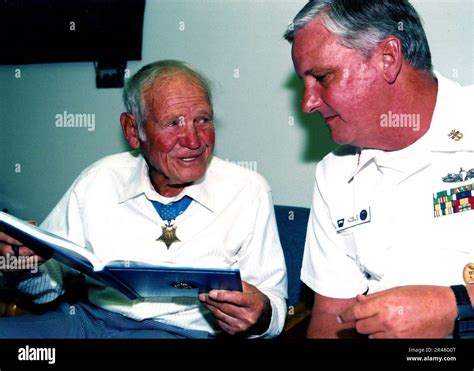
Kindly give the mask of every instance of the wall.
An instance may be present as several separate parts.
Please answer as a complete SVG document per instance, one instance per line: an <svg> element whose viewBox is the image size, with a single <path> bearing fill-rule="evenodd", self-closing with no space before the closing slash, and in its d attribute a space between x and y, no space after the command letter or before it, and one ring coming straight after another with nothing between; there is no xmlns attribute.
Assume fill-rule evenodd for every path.
<svg viewBox="0 0 474 371"><path fill-rule="evenodd" d="M132 74L146 63L159 59L182 59L197 66L214 81L217 140L216 154L222 158L238 162L262 173L272 186L275 203L305 206L310 205L315 163L333 148L326 128L319 118L299 113L301 83L295 78L290 57L290 46L282 37L285 27L306 1L170 1L148 0L145 12L143 61L127 63ZM0 141L1 151L0 206L21 217L42 220L82 169L101 157L126 150L118 120L123 109L120 89L96 89L92 62L17 66L0 66ZM473 6L471 1L439 2L416 1L415 5L424 17L436 68L447 75L464 83L473 83ZM95 114L95 130L89 131L85 128L59 128L55 126L55 116L64 112Z"/></svg>

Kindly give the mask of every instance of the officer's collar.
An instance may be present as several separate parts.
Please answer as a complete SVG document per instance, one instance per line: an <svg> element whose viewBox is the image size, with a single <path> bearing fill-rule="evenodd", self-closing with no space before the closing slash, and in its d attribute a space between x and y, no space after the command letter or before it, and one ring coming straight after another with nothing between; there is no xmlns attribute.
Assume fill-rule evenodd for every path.
<svg viewBox="0 0 474 371"><path fill-rule="evenodd" d="M450 152L466 150L472 151L474 147L474 131L472 121L472 117L467 117L458 113L466 113L466 108L474 103L469 100L468 91L458 83L447 79L437 72L434 72L438 81L438 91L436 104L432 119L430 128L427 134L429 134L430 148L433 152Z"/></svg>
<svg viewBox="0 0 474 371"><path fill-rule="evenodd" d="M402 171L406 166L411 167L422 166L426 161L424 154L431 152L448 152L453 151L468 150L472 151L474 147L474 131L467 122L457 122L455 118L458 114L457 110L464 107L463 102L458 102L462 92L457 94L458 89L463 89L461 85L445 78L435 71L435 75L438 81L438 89L436 105L429 130L419 139L411 145L401 150L389 152L376 149L367 149L359 148L356 155L356 163L354 171L350 175L349 180L353 179L356 175L373 163L379 167L388 167L393 169ZM413 158L412 164L406 162L411 162ZM471 118L463 118L467 120Z"/></svg>

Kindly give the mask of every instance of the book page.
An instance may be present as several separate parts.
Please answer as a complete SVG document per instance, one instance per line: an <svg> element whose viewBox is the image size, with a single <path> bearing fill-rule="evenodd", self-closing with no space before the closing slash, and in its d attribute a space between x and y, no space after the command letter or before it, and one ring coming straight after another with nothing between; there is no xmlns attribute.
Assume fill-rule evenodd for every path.
<svg viewBox="0 0 474 371"><path fill-rule="evenodd" d="M76 262L90 266L95 270L100 269L101 264L97 257L83 247L73 242L42 229L20 219L6 213L0 212L0 223L1 227L5 232L23 243L37 253L42 253L47 252L51 254L53 258L71 266Z"/></svg>

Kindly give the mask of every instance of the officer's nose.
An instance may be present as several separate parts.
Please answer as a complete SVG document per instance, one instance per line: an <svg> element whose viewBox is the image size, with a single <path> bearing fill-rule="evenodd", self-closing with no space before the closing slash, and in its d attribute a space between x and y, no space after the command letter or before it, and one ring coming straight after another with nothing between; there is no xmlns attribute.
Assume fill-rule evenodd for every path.
<svg viewBox="0 0 474 371"><path fill-rule="evenodd" d="M308 86L305 84L304 92L302 102L302 111L306 113L312 113L316 112L320 109L322 105L322 101L320 93L320 88L316 85Z"/></svg>

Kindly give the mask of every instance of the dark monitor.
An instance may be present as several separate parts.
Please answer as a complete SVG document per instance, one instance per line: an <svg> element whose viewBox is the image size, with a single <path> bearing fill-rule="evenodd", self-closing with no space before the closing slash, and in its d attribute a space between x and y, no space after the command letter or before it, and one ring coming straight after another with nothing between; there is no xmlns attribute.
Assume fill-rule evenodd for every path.
<svg viewBox="0 0 474 371"><path fill-rule="evenodd" d="M0 2L0 64L19 64L91 61L120 61L141 60L142 38L145 0L6 0Z"/></svg>

